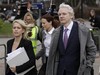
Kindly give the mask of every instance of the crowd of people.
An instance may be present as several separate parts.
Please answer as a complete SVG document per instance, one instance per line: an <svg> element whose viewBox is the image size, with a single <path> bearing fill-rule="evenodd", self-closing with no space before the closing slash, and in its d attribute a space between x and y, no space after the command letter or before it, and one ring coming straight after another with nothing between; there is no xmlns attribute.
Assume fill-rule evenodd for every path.
<svg viewBox="0 0 100 75"><path fill-rule="evenodd" d="M84 25L73 20L74 18L75 17L73 8L70 5L63 3L59 5L58 16L57 15L55 16L48 13L45 14L41 16L41 26L43 27L39 27L36 23L36 21L32 15L33 14L29 11L25 14L23 18L19 19L15 19L12 23L13 39L8 40L7 43L7 54L8 54L16 50L21 47L24 47L28 57L29 57L29 61L26 62L18 66L9 66L7 63L6 75L15 75L16 73L19 74L25 71L33 66L35 66L24 75L92 75L93 73L93 63L95 62L95 58L97 49L91 34L90 30ZM36 65L36 60L37 60L41 57L42 59L42 65L40 69L38 71ZM41 50L40 49L38 53L37 51L37 43L38 39L40 41L42 45ZM24 57L23 59L25 59ZM17 60L16 62L18 62Z"/></svg>

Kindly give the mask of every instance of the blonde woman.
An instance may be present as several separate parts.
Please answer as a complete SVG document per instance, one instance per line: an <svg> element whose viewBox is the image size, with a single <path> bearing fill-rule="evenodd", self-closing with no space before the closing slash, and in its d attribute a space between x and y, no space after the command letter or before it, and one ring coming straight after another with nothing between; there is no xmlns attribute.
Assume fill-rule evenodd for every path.
<svg viewBox="0 0 100 75"><path fill-rule="evenodd" d="M14 35L13 39L8 40L7 43L7 54L11 53L12 51L16 50L21 47L24 47L27 54L29 58L29 61L28 61L24 63L19 66L15 66L9 67L9 65L7 65L6 75L15 75L16 72L17 74L21 73L30 68L33 66L34 66L36 67L34 67L24 75L37 75L36 65L35 62L35 54L34 54L32 45L31 41L27 40L23 38L23 34L25 33L26 29L26 28L25 24L23 20L17 19L19 20L14 20L13 23L12 32L13 30L13 37ZM23 59L25 59L24 56ZM17 60L16 62L18 62Z"/></svg>
<svg viewBox="0 0 100 75"><path fill-rule="evenodd" d="M39 29L37 25L36 24L35 19L34 19L32 14L29 12L27 12L24 17L24 21L25 21L27 27L27 31L25 35L25 39L26 38L32 41L32 46L33 44L35 54L36 54L36 50L37 42L37 36Z"/></svg>

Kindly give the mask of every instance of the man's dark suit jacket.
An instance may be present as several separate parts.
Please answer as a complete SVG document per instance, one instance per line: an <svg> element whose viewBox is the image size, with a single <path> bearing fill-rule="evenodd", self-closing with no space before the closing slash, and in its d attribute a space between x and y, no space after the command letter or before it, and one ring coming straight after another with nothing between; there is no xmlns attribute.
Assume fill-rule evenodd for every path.
<svg viewBox="0 0 100 75"><path fill-rule="evenodd" d="M21 47L24 47L28 56L30 60L27 62L19 66L16 66L16 72L19 73L20 73L28 69L33 66L35 66L35 68L34 68L25 74L25 75L29 75L33 74L36 75L37 73L35 61L35 54L34 54L32 45L31 41L27 40L22 38L17 48L17 49ZM12 40L8 40L7 45L7 53L10 53L12 50L12 46L14 42L14 39L10 39ZM5 75L14 75L11 71L9 67L8 66L7 64L7 74ZM17 60L16 62L18 62ZM23 57L23 59L24 59L24 58Z"/></svg>

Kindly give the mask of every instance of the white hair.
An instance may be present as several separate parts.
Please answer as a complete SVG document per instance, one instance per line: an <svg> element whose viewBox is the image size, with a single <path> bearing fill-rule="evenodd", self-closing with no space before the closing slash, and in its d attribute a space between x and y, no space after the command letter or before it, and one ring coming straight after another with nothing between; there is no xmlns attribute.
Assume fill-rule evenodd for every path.
<svg viewBox="0 0 100 75"><path fill-rule="evenodd" d="M74 16L74 10L73 9L70 5L63 3L59 5L59 9L62 8L66 8L70 14Z"/></svg>

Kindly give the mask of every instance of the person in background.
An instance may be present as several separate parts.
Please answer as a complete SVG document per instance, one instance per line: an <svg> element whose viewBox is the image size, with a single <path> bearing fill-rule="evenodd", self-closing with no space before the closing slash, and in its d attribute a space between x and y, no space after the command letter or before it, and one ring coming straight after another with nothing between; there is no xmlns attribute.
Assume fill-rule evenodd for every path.
<svg viewBox="0 0 100 75"><path fill-rule="evenodd" d="M97 16L95 10L93 9L91 10L90 11L90 18L89 16L90 25L93 27L98 27L100 30L100 16Z"/></svg>
<svg viewBox="0 0 100 75"><path fill-rule="evenodd" d="M15 20L18 19L22 19L21 12L21 8L20 10L21 6L19 4L17 8L17 13L15 19Z"/></svg>
<svg viewBox="0 0 100 75"><path fill-rule="evenodd" d="M27 3L27 12L33 13L32 12L32 4L31 3L33 2L29 1Z"/></svg>
<svg viewBox="0 0 100 75"><path fill-rule="evenodd" d="M24 20L26 24L27 28L27 32L25 34L25 38L27 38L27 39L32 41L32 46L33 44L35 54L36 54L37 40L37 36L39 29L39 28L36 24L35 20L30 12L27 12L24 17Z"/></svg>
<svg viewBox="0 0 100 75"><path fill-rule="evenodd" d="M17 49L21 47L24 47L27 54L29 58L29 61L28 61L24 63L19 66L15 66L9 67L11 66L7 65L6 75L15 75L15 73L19 74L19 73L23 72L28 69L32 67L33 66L34 66L31 70L26 73L25 75L33 75L31 74L36 75L37 75L37 71L35 61L35 54L34 54L32 45L31 41L27 40L23 38L25 36L23 36L26 30L26 28L25 24L23 20L17 19L18 20L14 20L13 23L12 32L13 30L13 39L8 40L7 43L7 54L8 54ZM23 59L25 59L24 57ZM17 60L16 62L18 62Z"/></svg>
<svg viewBox="0 0 100 75"><path fill-rule="evenodd" d="M95 17L96 13L95 15L95 10L91 9L93 10L90 10L90 14L89 21L91 22L91 26L94 27L95 25Z"/></svg>
<svg viewBox="0 0 100 75"><path fill-rule="evenodd" d="M93 66L93 64L95 60L96 50L97 50L96 45L95 45L91 35L91 33L88 28L85 25L81 24L83 25L78 25L78 23L74 21L73 20L74 16L74 12L72 7L69 5L63 3L61 4L60 4L58 12L59 18L61 24L60 27L57 28L53 33L51 42L50 46L50 50L47 63L46 71L46 75L91 75L91 70Z"/></svg>
<svg viewBox="0 0 100 75"><path fill-rule="evenodd" d="M85 20L83 18L79 18L74 21L76 21L80 24L81 24L85 25L84 22L85 24Z"/></svg>
<svg viewBox="0 0 100 75"><path fill-rule="evenodd" d="M42 33L42 42L41 40L42 44L42 48L36 55L36 59L40 59L38 58L42 57L42 62L43 64L39 71L39 74L37 75L45 75L46 67L47 61L49 54L50 49L50 45L52 37L54 31L57 26L56 24L58 24L56 22L58 21L55 21L54 17L49 14L46 14L41 17L41 21L43 29L42 32L39 33Z"/></svg>
<svg viewBox="0 0 100 75"><path fill-rule="evenodd" d="M58 15L54 15L54 17L53 15L55 23L54 28L58 28L60 25L60 23Z"/></svg>

